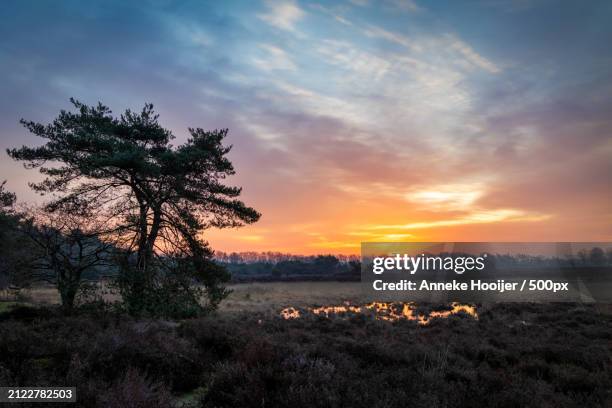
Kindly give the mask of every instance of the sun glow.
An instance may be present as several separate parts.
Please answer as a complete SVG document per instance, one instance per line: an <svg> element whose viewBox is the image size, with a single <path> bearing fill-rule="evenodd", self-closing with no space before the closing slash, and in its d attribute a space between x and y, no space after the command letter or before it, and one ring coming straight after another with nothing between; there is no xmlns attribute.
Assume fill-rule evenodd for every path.
<svg viewBox="0 0 612 408"><path fill-rule="evenodd" d="M466 210L471 209L475 202L484 195L483 187L479 184L473 185L463 185L450 185L434 186L433 188L417 189L410 192L405 195L406 200L415 204L427 206L428 209L434 211L447 211Z"/></svg>

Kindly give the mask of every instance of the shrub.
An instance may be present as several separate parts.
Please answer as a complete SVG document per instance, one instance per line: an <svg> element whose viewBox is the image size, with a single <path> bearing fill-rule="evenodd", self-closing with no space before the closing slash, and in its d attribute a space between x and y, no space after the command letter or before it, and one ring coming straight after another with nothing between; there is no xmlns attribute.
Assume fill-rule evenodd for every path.
<svg viewBox="0 0 612 408"><path fill-rule="evenodd" d="M99 406L106 408L167 408L173 406L173 401L170 393L163 383L156 383L152 382L135 370L130 368L121 379L113 383L111 387L103 391L99 398Z"/></svg>
<svg viewBox="0 0 612 408"><path fill-rule="evenodd" d="M427 326L419 326L410 322L391 323L372 320L325 320L305 318L289 321L252 314L208 316L179 323L159 320L136 319L114 314L63 316L48 312L20 320L14 316L0 322L0 380L1 384L78 386L79 407L169 406L182 395L198 390L196 402L205 407L365 407L428 406L481 408L490 407L607 407L612 397L612 372L609 368L612 354L609 344L612 318L602 312L593 319L586 319L572 331L564 330L567 322L576 320L568 306L540 305L540 313L550 316L548 320L521 322L526 316L514 305L506 315L504 305L492 307L489 318L476 321L465 318L441 319ZM590 332L597 332L601 336L587 337ZM529 313L538 309L530 304Z"/></svg>

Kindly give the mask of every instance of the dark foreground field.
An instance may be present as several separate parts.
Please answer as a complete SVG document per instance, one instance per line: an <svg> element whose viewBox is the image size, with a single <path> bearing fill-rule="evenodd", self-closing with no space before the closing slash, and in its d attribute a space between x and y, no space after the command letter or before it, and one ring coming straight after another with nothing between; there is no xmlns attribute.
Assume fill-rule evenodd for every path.
<svg viewBox="0 0 612 408"><path fill-rule="evenodd" d="M284 320L262 313L230 313L182 322L144 321L109 315L83 315L66 318L47 310L18 309L0 314L0 384L27 386L77 386L78 406L93 407L357 407L581 407L612 405L612 316L601 308L568 304L540 305L493 305L480 312L479 321L460 314L421 327L412 321L384 322L363 316L329 319L313 316L295 320Z"/></svg>

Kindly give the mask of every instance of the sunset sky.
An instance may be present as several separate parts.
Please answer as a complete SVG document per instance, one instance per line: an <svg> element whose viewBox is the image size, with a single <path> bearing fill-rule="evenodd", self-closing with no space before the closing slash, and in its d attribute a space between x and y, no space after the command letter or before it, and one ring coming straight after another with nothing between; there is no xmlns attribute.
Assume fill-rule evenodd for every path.
<svg viewBox="0 0 612 408"><path fill-rule="evenodd" d="M163 125L173 130L178 145L186 139L186 127L230 128L231 157L238 173L230 183L243 186L243 200L264 214L259 223L238 230L206 231L212 247L223 251L270 250L297 253L358 253L360 241L612 241L612 1L562 2L540 0L488 1L349 0L336 2L276 1L164 1L104 2L3 1L0 13L0 177L23 201L42 201L26 185L41 176L13 161L4 153L7 147L41 143L17 123L21 117L47 123L69 105L69 96L90 104L101 101L116 112L153 102Z"/></svg>

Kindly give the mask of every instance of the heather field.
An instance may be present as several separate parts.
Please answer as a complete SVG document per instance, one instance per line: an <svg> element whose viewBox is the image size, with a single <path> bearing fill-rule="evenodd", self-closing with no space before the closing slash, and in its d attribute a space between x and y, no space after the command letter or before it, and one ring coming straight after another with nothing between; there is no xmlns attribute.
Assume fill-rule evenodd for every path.
<svg viewBox="0 0 612 408"><path fill-rule="evenodd" d="M258 283L237 285L220 310L206 317L180 320L137 319L113 313L112 309L94 308L79 310L72 316L62 316L50 302L44 289L33 290L28 299L0 305L0 383L15 385L77 385L79 407L397 407L607 407L612 403L612 312L609 306L569 304L502 304L474 305L475 316L464 311L439 316L449 305L417 305L418 311L436 316L425 323L404 318L385 320L376 313L357 312L346 305L360 305L358 283ZM298 318L283 318L278 313L289 306L302 312ZM337 306L317 315L314 311L320 306Z"/></svg>

